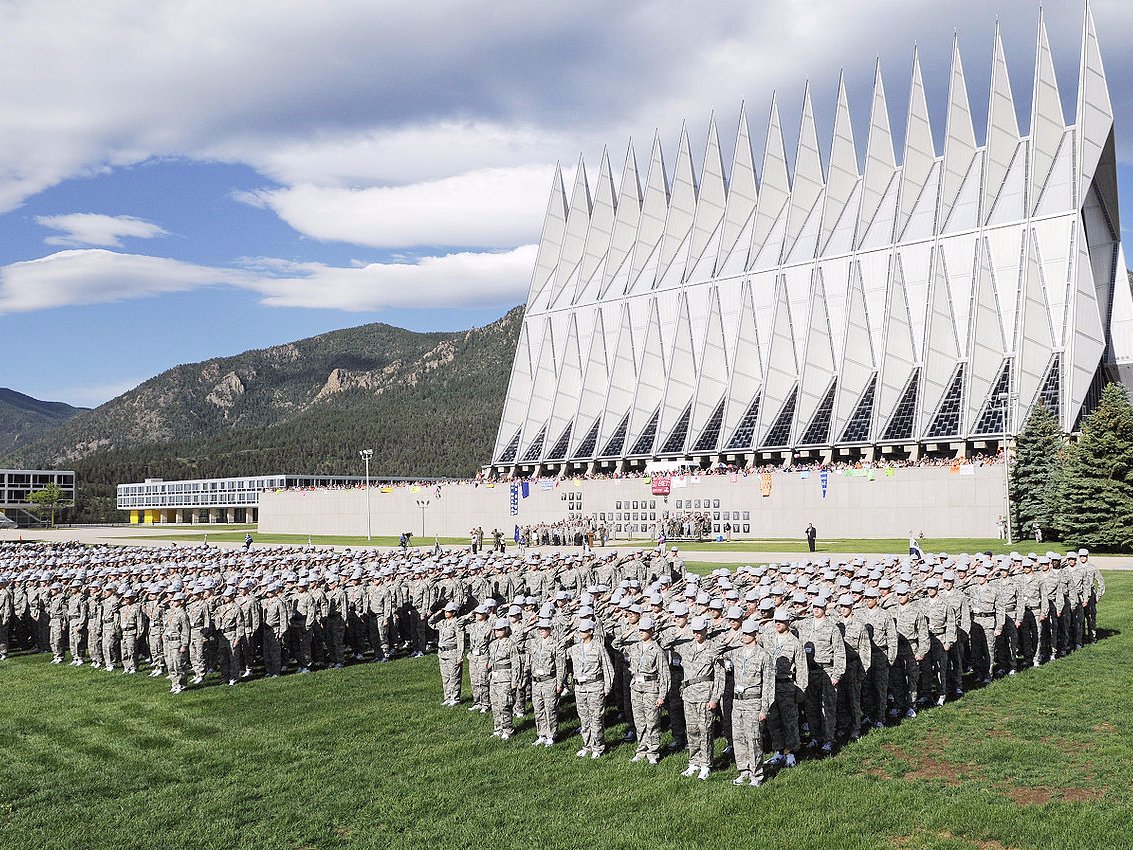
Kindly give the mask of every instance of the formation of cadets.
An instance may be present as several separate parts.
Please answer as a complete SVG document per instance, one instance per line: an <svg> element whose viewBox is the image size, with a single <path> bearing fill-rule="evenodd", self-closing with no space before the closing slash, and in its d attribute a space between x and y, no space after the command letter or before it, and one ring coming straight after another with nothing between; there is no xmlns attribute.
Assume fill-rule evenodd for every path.
<svg viewBox="0 0 1133 850"><path fill-rule="evenodd" d="M387 661L396 655L437 651L444 706L461 706L465 666L472 691L468 710L492 715L493 735L507 741L531 705L539 747L558 743L560 717L573 701L582 742L576 756L598 759L607 751L607 714L627 724L635 762L659 763L663 725L672 733L666 753L688 749L686 776L707 780L714 766L734 760L737 785L761 785L767 768L791 768L802 755L823 756L845 741L963 695L965 689L1054 660L1097 638L1096 606L1106 587L1088 553L934 556L842 561L825 559L714 571L705 577L687 571L677 550L594 554L529 553L522 558L496 553L262 549L237 553L210 548L90 547L77 544L0 544L0 661L14 648L53 653L52 662L134 674L147 664L150 676L168 675L173 694L217 671L222 683L362 660ZM722 757L715 756L715 741L726 739Z"/></svg>

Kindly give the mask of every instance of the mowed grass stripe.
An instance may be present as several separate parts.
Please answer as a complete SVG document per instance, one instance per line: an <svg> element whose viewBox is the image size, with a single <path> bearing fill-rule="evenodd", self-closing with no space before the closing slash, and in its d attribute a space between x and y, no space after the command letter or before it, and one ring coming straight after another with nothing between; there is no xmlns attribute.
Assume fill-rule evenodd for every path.
<svg viewBox="0 0 1133 850"><path fill-rule="evenodd" d="M225 687L211 686L173 698L165 680L49 665L45 656L16 657L0 665L0 753L0 838L8 848L160 847L164 848L499 847L594 847L787 846L806 848L976 848L991 842L1017 848L1128 847L1133 783L1133 709L1128 698L1128 662L1133 632L1133 575L1108 572L1100 625L1116 634L1063 660L975 691L959 702L866 738L826 761L806 763L757 789L731 787L731 770L721 770L705 783L677 776L687 763L682 754L664 759L658 769L628 763L633 746L619 743L599 762L574 758L579 739L567 739L550 751L526 746L536 737L529 714L508 744L490 737L490 717L441 707L435 658L409 659ZM568 701L563 733L578 726ZM619 725L608 732L611 742L625 731Z"/></svg>

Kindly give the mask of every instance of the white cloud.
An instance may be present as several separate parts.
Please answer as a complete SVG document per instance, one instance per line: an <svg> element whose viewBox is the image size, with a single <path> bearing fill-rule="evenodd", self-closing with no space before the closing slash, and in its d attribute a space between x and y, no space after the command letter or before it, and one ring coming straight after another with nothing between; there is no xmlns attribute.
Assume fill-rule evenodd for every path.
<svg viewBox="0 0 1133 850"><path fill-rule="evenodd" d="M66 306L105 303L226 283L236 285L251 279L247 273L206 267L165 258L119 253L102 249L65 250L39 259L14 263L0 268L0 315Z"/></svg>
<svg viewBox="0 0 1133 850"><path fill-rule="evenodd" d="M64 402L79 407L96 407L136 387L150 376L136 376L113 379L102 383L67 386L58 389L46 388L37 388L37 392L47 399Z"/></svg>
<svg viewBox="0 0 1133 850"><path fill-rule="evenodd" d="M270 208L295 230L316 239L387 248L430 245L506 248L538 239L554 168L546 166L523 166L515 168L483 169L454 177L404 186L355 189L306 185L242 195L242 200Z"/></svg>
<svg viewBox="0 0 1133 850"><path fill-rule="evenodd" d="M217 268L162 258L94 249L62 251L37 260L14 263L0 268L0 315L66 306L103 303L216 286L230 286L254 291L267 306L341 310L353 312L376 311L393 307L418 307L511 306L525 299L537 248L528 245L504 252L467 252L424 258L414 262L377 263L339 267L266 258L248 259L242 269Z"/></svg>
<svg viewBox="0 0 1133 850"><path fill-rule="evenodd" d="M114 216L92 213L73 213L50 216L37 216L35 222L46 228L59 231L63 235L51 236L44 239L46 244L68 247L98 246L105 247L122 247L122 237L148 239L170 235L165 229L151 222L131 216Z"/></svg>
<svg viewBox="0 0 1133 850"><path fill-rule="evenodd" d="M460 253L425 258L413 263L374 263L359 267L332 267L319 264L296 264L290 276L258 279L251 287L262 294L264 304L277 307L329 308L358 312L398 307L427 307L510 306L525 300L536 253L536 245L526 245L510 251L497 253Z"/></svg>

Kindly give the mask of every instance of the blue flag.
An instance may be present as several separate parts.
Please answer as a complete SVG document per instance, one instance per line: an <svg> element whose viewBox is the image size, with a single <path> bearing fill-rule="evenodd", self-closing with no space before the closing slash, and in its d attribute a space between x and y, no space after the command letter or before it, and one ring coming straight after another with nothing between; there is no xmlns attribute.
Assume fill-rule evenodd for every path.
<svg viewBox="0 0 1133 850"><path fill-rule="evenodd" d="M524 499L528 498L529 494L529 482L525 480L521 484L521 494Z"/></svg>

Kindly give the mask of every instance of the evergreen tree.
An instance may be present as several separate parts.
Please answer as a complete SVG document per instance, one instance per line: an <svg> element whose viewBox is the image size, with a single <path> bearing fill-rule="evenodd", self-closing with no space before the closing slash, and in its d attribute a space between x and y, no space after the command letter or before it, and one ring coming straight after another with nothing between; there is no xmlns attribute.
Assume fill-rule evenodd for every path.
<svg viewBox="0 0 1133 850"><path fill-rule="evenodd" d="M1010 484L1012 523L1018 538L1031 537L1036 521L1045 539L1057 537L1056 516L1058 488L1060 482L1059 465L1064 436L1053 413L1040 403L1032 410L1023 429L1016 438Z"/></svg>
<svg viewBox="0 0 1133 850"><path fill-rule="evenodd" d="M1122 386L1111 383L1104 388L1098 407L1083 422L1081 437L1068 453L1059 499L1060 509L1056 523L1061 530L1063 540L1072 545L1103 549L1133 549L1133 408Z"/></svg>

